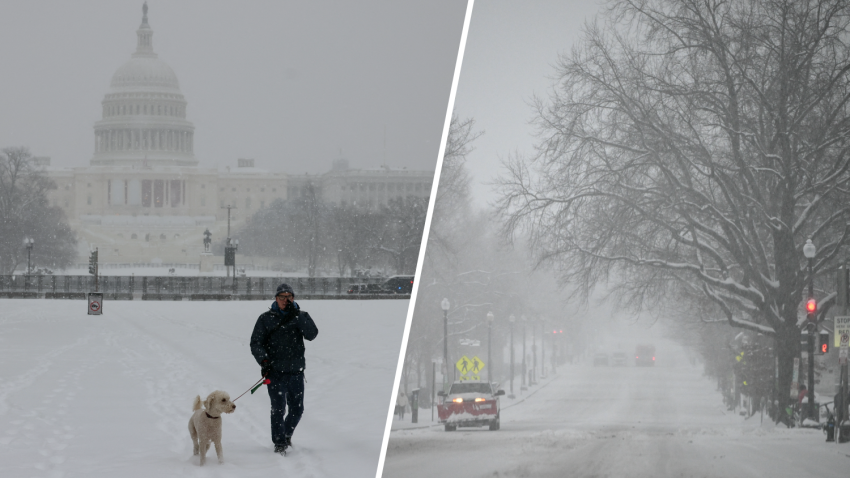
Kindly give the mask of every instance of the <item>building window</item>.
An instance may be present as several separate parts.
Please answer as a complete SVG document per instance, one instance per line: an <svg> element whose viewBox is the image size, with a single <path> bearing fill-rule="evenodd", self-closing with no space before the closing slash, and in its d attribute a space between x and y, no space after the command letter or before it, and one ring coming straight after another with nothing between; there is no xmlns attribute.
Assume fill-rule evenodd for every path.
<svg viewBox="0 0 850 478"><path fill-rule="evenodd" d="M92 198L89 194L89 196L87 196L87 205L91 205L92 203Z"/></svg>
<svg viewBox="0 0 850 478"><path fill-rule="evenodd" d="M246 206L246 209L250 209L251 205L251 199L252 198L248 197L245 202Z"/></svg>
<svg viewBox="0 0 850 478"><path fill-rule="evenodd" d="M163 232L160 236L160 240L163 241L167 240L166 239L166 236Z"/></svg>
<svg viewBox="0 0 850 478"><path fill-rule="evenodd" d="M265 201L261 201L260 207L262 208L260 209L265 208Z"/></svg>
<svg viewBox="0 0 850 478"><path fill-rule="evenodd" d="M135 240L136 239L138 238L137 234L133 233L134 234L131 234L130 238Z"/></svg>
<svg viewBox="0 0 850 478"><path fill-rule="evenodd" d="M265 188L261 188L261 192L265 192Z"/></svg>
<svg viewBox="0 0 850 478"><path fill-rule="evenodd" d="M235 186L233 189L232 187L232 192L235 192L236 190Z"/></svg>
<svg viewBox="0 0 850 478"><path fill-rule="evenodd" d="M205 184L201 184L201 189L205 189Z"/></svg>
<svg viewBox="0 0 850 478"><path fill-rule="evenodd" d="M91 183L87 183L87 187L91 188L89 187L91 187Z"/></svg>
<svg viewBox="0 0 850 478"><path fill-rule="evenodd" d="M276 188L274 188L273 187L272 192L276 192Z"/></svg>
<svg viewBox="0 0 850 478"><path fill-rule="evenodd" d="M201 206L204 207L205 205L205 197L201 197L200 202Z"/></svg>

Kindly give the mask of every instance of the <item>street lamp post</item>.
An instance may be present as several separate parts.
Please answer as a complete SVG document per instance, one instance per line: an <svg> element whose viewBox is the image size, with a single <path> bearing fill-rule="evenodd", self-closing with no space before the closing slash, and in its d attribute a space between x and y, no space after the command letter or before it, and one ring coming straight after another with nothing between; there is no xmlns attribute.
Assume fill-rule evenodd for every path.
<svg viewBox="0 0 850 478"><path fill-rule="evenodd" d="M546 377L546 373L545 346L545 318L541 318L541 377L544 378Z"/></svg>
<svg viewBox="0 0 850 478"><path fill-rule="evenodd" d="M25 237L23 241L24 245L28 252L28 257L27 270L26 274L29 275L31 272L31 253L34 243L34 238Z"/></svg>
<svg viewBox="0 0 850 478"><path fill-rule="evenodd" d="M527 385L526 378L527 369L526 356L526 327L527 319L525 315L521 315L521 319L523 327L522 357L522 369L521 386L521 390L527 390Z"/></svg>
<svg viewBox="0 0 850 478"><path fill-rule="evenodd" d="M448 385L447 378L449 368L448 357L448 328L447 313L450 307L449 299L445 298L441 302L441 307L444 313L444 350L443 373L443 379L444 391L446 390Z"/></svg>
<svg viewBox="0 0 850 478"><path fill-rule="evenodd" d="M537 366L536 343L535 328L534 326L536 322L533 318L530 320L532 331L532 371L530 379L532 385L537 383L537 377L536 372Z"/></svg>
<svg viewBox="0 0 850 478"><path fill-rule="evenodd" d="M492 369L493 367L491 349L492 351L492 340L491 342L492 334L492 326L494 319L494 315L491 311L487 313L488 331L488 383L492 384Z"/></svg>
<svg viewBox="0 0 850 478"><path fill-rule="evenodd" d="M509 315L510 333L510 396L514 398L514 391L513 387L514 377L515 372L514 369L514 324L516 319L514 315Z"/></svg>
<svg viewBox="0 0 850 478"><path fill-rule="evenodd" d="M814 337L816 330L816 310L809 312L807 317L808 341L808 409L807 416L811 419L815 419L814 380ZM809 280L808 287L808 300L814 299L813 278L813 259L816 253L816 247L809 238L803 248L803 252L808 261L808 276Z"/></svg>

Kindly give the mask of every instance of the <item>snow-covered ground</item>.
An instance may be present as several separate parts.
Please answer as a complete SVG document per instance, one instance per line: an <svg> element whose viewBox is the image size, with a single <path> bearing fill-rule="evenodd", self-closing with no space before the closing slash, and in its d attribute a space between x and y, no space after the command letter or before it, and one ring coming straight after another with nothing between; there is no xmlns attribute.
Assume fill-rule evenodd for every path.
<svg viewBox="0 0 850 478"><path fill-rule="evenodd" d="M154 477L158 476L243 477L297 476L302 477L375 477L408 303L407 301L298 301L317 323L319 336L307 345L307 374L305 414L293 438L294 447L287 458L273 453L269 429L269 400L265 387L238 400L235 413L223 416L224 465L217 464L214 448L208 452L208 463L201 469L192 449L187 427L194 397L220 388L235 398L259 378L259 369L249 351L249 339L256 317L270 306L270 302L105 302L103 316L87 316L85 301L0 299L0 477Z"/></svg>
<svg viewBox="0 0 850 478"><path fill-rule="evenodd" d="M653 368L621 367L594 367L584 364L561 367L556 375L514 400L502 398L501 431L489 431L485 428L462 428L455 432L445 432L441 426L419 429L398 429L411 426L395 423L389 440L383 478L407 478L445 476L482 477L765 477L812 477L845 476L850 468L850 444L825 443L825 436L821 430L776 428L766 416L763 424L759 414L747 419L726 410L713 383L703 378L700 367L692 365L681 348L669 342L657 341L657 366Z"/></svg>

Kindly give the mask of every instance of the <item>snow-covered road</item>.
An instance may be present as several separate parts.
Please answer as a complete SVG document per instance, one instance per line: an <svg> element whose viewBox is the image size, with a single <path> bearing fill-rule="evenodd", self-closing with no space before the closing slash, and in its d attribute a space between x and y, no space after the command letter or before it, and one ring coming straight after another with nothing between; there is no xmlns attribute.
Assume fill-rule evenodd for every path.
<svg viewBox="0 0 850 478"><path fill-rule="evenodd" d="M247 477L291 476L308 477L371 477L375 475L407 309L408 301L298 301L314 318L320 330L317 340L307 343L307 376L305 414L293 438L294 448L286 458L273 454L269 430L269 400L265 387L238 400L236 412L223 418L224 465L218 465L213 449L203 470L193 455L187 427L194 397L220 388L235 398L259 378L259 369L249 352L249 339L255 320L272 302L106 302L103 316L87 316L84 301L2 299L0 303L0 477L146 477L158 476Z"/></svg>
<svg viewBox="0 0 850 478"><path fill-rule="evenodd" d="M463 428L456 432L445 432L442 427L395 431L390 435L383 478L450 476L479 477L627 477L818 477L837 476L850 470L850 444L824 443L825 435L819 430L775 428L767 418L762 425L759 414L747 420L726 410L713 384L701 377L701 368L691 365L681 348L667 342L658 348L658 365L652 368L620 367L565 366L546 382L531 389L524 402L510 406L511 400L502 398L501 431Z"/></svg>

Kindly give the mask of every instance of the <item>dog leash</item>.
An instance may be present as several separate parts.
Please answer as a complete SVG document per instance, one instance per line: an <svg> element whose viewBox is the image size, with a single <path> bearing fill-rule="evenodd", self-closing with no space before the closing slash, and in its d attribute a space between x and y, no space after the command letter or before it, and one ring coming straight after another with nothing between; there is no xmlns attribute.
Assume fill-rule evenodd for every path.
<svg viewBox="0 0 850 478"><path fill-rule="evenodd" d="M251 387L238 397L235 399L231 401L234 402L243 396L249 391L253 394L261 385L270 383L270 380L263 376L260 380L253 385Z"/></svg>

